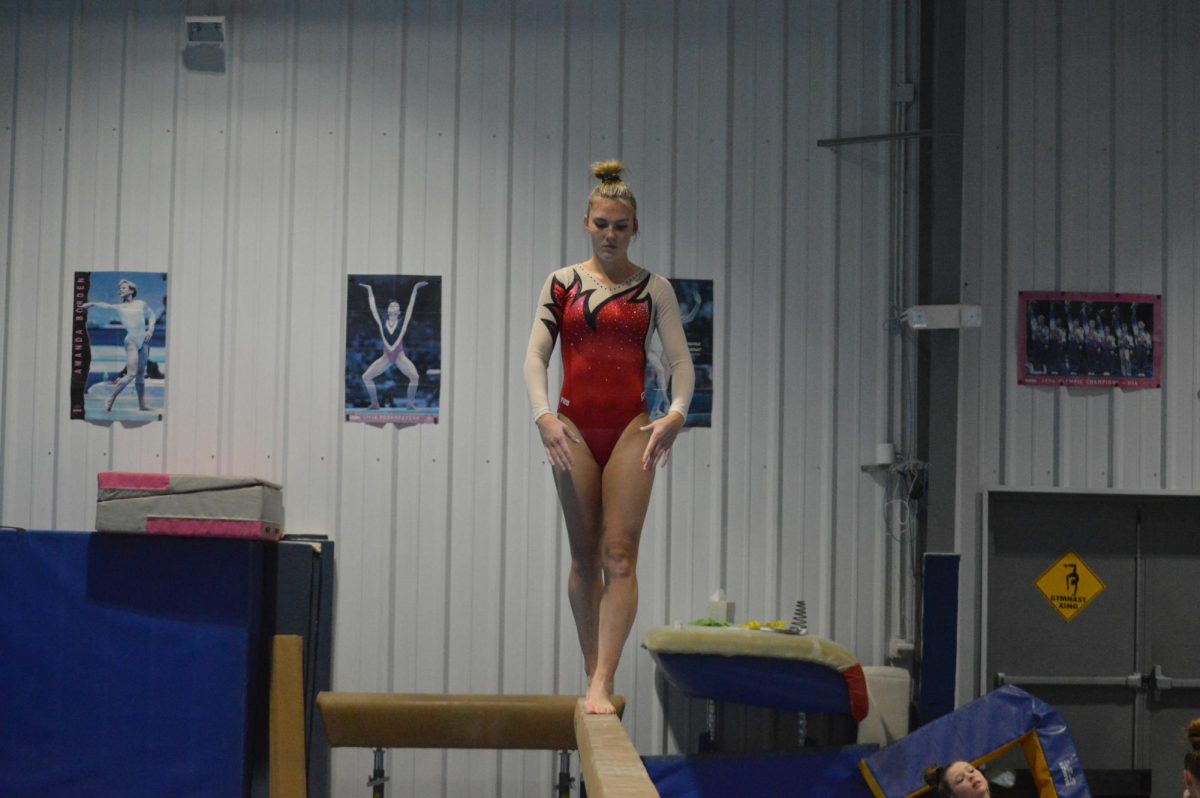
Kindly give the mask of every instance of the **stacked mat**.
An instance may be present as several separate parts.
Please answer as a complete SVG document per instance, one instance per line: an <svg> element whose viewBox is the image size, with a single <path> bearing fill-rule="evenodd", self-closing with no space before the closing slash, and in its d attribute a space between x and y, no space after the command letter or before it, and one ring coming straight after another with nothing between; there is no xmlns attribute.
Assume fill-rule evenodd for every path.
<svg viewBox="0 0 1200 798"><path fill-rule="evenodd" d="M99 472L96 530L102 532L276 540L282 536L284 517L281 485L253 477L229 477L121 472Z"/></svg>

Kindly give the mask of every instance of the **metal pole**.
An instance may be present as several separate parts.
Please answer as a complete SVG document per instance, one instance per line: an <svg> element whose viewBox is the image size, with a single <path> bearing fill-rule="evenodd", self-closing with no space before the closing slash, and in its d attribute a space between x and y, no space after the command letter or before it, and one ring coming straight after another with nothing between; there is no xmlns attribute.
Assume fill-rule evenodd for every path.
<svg viewBox="0 0 1200 798"><path fill-rule="evenodd" d="M372 798L384 798L385 794L385 783L389 780L385 773L384 764L384 749L377 747L374 751L374 769L372 775L368 780L367 785L372 788Z"/></svg>
<svg viewBox="0 0 1200 798"><path fill-rule="evenodd" d="M572 785L574 781L570 774L570 751L564 750L559 752L559 776L555 786L556 793L559 798L569 798Z"/></svg>
<svg viewBox="0 0 1200 798"><path fill-rule="evenodd" d="M819 139L816 143L818 147L825 147L829 148L847 145L870 143L903 139L930 137L934 135L933 129L919 129L919 130L890 133L828 139Z"/></svg>

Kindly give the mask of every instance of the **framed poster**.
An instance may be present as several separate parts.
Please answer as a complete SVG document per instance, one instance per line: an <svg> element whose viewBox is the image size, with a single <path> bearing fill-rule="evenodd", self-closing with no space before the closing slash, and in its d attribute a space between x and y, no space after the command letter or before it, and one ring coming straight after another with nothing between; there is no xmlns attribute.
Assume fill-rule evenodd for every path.
<svg viewBox="0 0 1200 798"><path fill-rule="evenodd" d="M441 277L424 275L349 275L347 287L347 316L344 401L345 420L351 422L409 425L438 422L439 413L440 379Z"/></svg>
<svg viewBox="0 0 1200 798"><path fill-rule="evenodd" d="M713 316L714 287L712 279L671 278L670 282L679 305L681 318L695 374L695 387L685 427L711 427L713 388ZM662 343L656 330L646 356L645 393L648 413L652 420L664 416L670 408L670 365L665 355Z"/></svg>
<svg viewBox="0 0 1200 798"><path fill-rule="evenodd" d="M96 271L75 273L72 290L72 308L70 418L94 421L160 421L165 411L165 382L167 370L166 321L167 295L167 274L158 272Z"/></svg>
<svg viewBox="0 0 1200 798"><path fill-rule="evenodd" d="M1140 294L1024 291L1019 293L1018 382L1025 385L1060 385L1093 387L1160 388L1162 378L1162 295Z"/></svg>

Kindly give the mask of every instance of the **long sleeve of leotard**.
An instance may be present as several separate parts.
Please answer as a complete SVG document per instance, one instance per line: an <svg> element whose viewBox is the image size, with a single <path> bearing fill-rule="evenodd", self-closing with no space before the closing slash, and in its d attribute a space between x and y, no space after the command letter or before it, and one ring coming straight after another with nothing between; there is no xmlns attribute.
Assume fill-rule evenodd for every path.
<svg viewBox="0 0 1200 798"><path fill-rule="evenodd" d="M675 411L686 421L695 385L694 368L681 320L681 315L675 293L668 280L657 277L652 280L651 294L655 309L655 322L670 369L671 404L668 412Z"/></svg>
<svg viewBox="0 0 1200 798"><path fill-rule="evenodd" d="M524 376L535 422L543 415L553 412L549 405L548 392L548 371L550 360L556 341L557 335L546 322L554 320L547 307L552 301L551 285L555 274L552 273L547 279L539 297L524 366Z"/></svg>

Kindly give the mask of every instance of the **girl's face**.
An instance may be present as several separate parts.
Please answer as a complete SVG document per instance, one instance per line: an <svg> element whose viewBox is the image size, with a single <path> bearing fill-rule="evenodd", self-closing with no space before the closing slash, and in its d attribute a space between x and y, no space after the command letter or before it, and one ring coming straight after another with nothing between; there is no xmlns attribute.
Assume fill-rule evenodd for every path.
<svg viewBox="0 0 1200 798"><path fill-rule="evenodd" d="M631 209L621 201L610 199L599 199L592 202L584 222L585 229L591 238L594 255L603 263L621 263L626 260L628 247L637 231L637 221Z"/></svg>
<svg viewBox="0 0 1200 798"><path fill-rule="evenodd" d="M398 316L400 313L400 306L397 301L393 300L388 304L387 309L387 313L392 316Z"/></svg>
<svg viewBox="0 0 1200 798"><path fill-rule="evenodd" d="M958 760L946 768L945 781L950 785L954 798L984 798L991 795L987 781L983 774L968 762Z"/></svg>
<svg viewBox="0 0 1200 798"><path fill-rule="evenodd" d="M118 293L124 300L135 295L135 293L132 284L125 280L121 280L118 284Z"/></svg>

